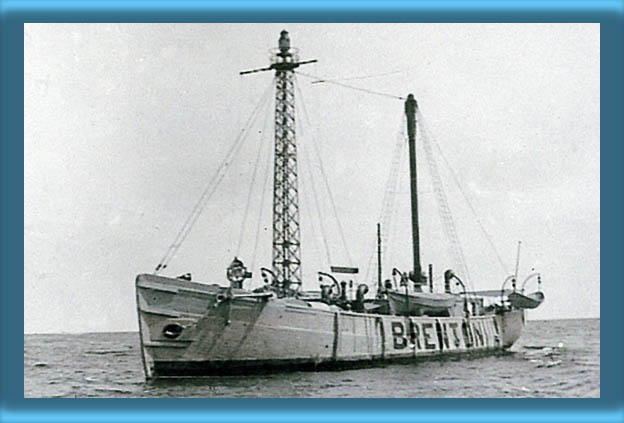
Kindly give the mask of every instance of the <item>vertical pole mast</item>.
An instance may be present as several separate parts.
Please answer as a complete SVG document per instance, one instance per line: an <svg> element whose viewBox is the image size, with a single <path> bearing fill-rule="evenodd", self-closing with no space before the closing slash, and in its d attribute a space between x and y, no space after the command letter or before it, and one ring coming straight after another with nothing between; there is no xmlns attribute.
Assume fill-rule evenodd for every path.
<svg viewBox="0 0 624 423"><path fill-rule="evenodd" d="M377 259L378 263L377 270L377 282L378 286L377 291L378 293L382 292L383 288L382 281L382 262L381 239L381 230L380 223L377 223Z"/></svg>
<svg viewBox="0 0 624 423"><path fill-rule="evenodd" d="M433 268L432 264L430 264L428 265L429 283L429 289L432 294L433 292Z"/></svg>
<svg viewBox="0 0 624 423"><path fill-rule="evenodd" d="M519 266L520 254L521 241L518 241L517 255L516 260L516 265L515 270L514 277L512 280L512 284L513 290L515 293L516 288L516 284L518 279Z"/></svg>
<svg viewBox="0 0 624 423"><path fill-rule="evenodd" d="M413 94L409 94L405 103L405 112L407 119L407 126L409 146L410 176L411 200L411 213L412 233L413 255L413 275L411 279L415 282L418 290L421 290L422 277L420 255L418 212L417 171L416 166L416 147L415 143L416 133L416 118L417 102L414 98Z"/></svg>

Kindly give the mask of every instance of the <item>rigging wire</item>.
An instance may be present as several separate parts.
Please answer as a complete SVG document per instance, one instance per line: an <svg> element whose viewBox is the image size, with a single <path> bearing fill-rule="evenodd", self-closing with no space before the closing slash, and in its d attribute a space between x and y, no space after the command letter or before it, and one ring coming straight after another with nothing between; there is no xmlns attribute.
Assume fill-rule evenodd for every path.
<svg viewBox="0 0 624 423"><path fill-rule="evenodd" d="M311 158L310 156L310 160L302 160L303 166L305 168L310 179L310 187L313 194L314 203L317 214L320 231L325 250L327 261L327 268L329 268L332 262L331 257L331 252L328 241L328 237L323 224L324 221L322 209L314 181L314 177L312 169ZM301 143L301 150L304 156L309 154L306 148L305 143ZM299 122L299 131L303 136L304 130L303 126ZM298 85L296 85L299 94L298 98L300 98L300 93ZM313 142L315 141L313 131L312 133ZM303 190L305 196L307 190ZM314 222L312 218L310 222ZM301 99L298 101L302 103Z"/></svg>
<svg viewBox="0 0 624 423"><path fill-rule="evenodd" d="M334 78L330 80L324 78L317 81L312 81L311 84L318 83L322 83L327 82L331 83L337 81L359 80L376 78L406 72L410 69L406 69L389 72L377 74L372 74L360 76L341 78Z"/></svg>
<svg viewBox="0 0 624 423"><path fill-rule="evenodd" d="M382 254L386 255L388 262L398 261L401 257L397 252L398 248L390 248L390 240L397 240L401 226L398 224L397 213L397 207L393 206L388 218L385 246L382 246ZM409 163L409 157L406 161L403 156L408 153L407 142L408 142L406 132L401 132L405 142L404 147L401 152L403 153L400 158L398 169L398 175L395 183L393 204L396 204L396 197L402 192L400 188L405 186L409 186L410 180L409 172L405 170ZM412 248L411 232L408 245ZM398 241L394 243L398 246ZM409 199L407 207L409 208ZM382 234L382 242L384 238Z"/></svg>
<svg viewBox="0 0 624 423"><path fill-rule="evenodd" d="M238 242L236 250L236 257L240 256L240 251L244 236L245 232L245 228L249 212L250 204L252 200L252 195L255 184L257 172L258 169L262 151L263 151L263 142L265 138L265 132L268 125L268 119L269 113L266 113L263 125L259 144L253 170L252 177L248 193L246 200L246 204Z"/></svg>
<svg viewBox="0 0 624 423"><path fill-rule="evenodd" d="M354 263L347 244L341 222L338 216L337 209L324 167L318 145L318 142L313 142L314 151L316 154L320 167L321 172L330 201L334 215L338 226L339 232L346 255L350 264ZM303 98L301 90L298 84L295 84L300 99L300 103L304 112L304 115L310 127L312 127L305 103L303 102Z"/></svg>
<svg viewBox="0 0 624 423"><path fill-rule="evenodd" d="M491 238L481 222L476 211L471 202L467 194L460 183L455 171L446 158L439 144L436 140L432 133L428 130L428 126L423 116L419 113L419 122L421 123L421 127L428 135L433 142L441 156L444 162L450 171L452 177L474 216L480 229L494 252L503 272L507 274L507 269Z"/></svg>
<svg viewBox="0 0 624 423"><path fill-rule="evenodd" d="M172 243L159 263L154 270L155 275L158 271L163 270L167 267L171 260L177 253L180 247L187 237L198 218L201 214L206 204L210 199L225 176L224 170L229 166L230 162L240 149L244 142L247 131L256 119L260 108L267 102L273 81L266 90L252 112L245 125L226 154L224 159L217 169L201 194L200 198L183 224Z"/></svg>
<svg viewBox="0 0 624 423"><path fill-rule="evenodd" d="M406 150L407 140L405 132L405 115L402 115L399 128L397 132L390 168L386 182L385 189L382 201L382 206L379 216L378 221L381 227L382 255L385 257L391 237L391 230L394 216L396 211L395 204L399 178L402 168L403 156ZM366 280L368 280L372 266L373 261L376 255L377 245L377 236L375 236L372 251L367 264L366 276ZM375 263L375 269L379 265Z"/></svg>
<svg viewBox="0 0 624 423"><path fill-rule="evenodd" d="M437 202L439 216L442 224L442 228L449 242L449 250L453 264L459 267L459 272L468 284L470 284L470 276L453 217L444 188L433 153L432 147L427 133L421 127L420 136L421 143L424 151L434 192Z"/></svg>
<svg viewBox="0 0 624 423"><path fill-rule="evenodd" d="M252 264L251 268L254 268L257 255L257 250L260 236L260 232L262 225L262 217L263 215L265 198L269 196L267 189L270 172L270 159L271 143L267 143L267 159L263 162L265 163L264 170L264 177L260 201L258 221L257 225L251 264ZM267 118L268 120L268 113Z"/></svg>
<svg viewBox="0 0 624 423"><path fill-rule="evenodd" d="M406 98L401 96L380 92L365 88L358 87L338 82L334 80L326 80L322 78L299 71L295 71L296 74L306 77L311 78L316 80L315 83L327 83L332 84L346 88L352 89L358 91L365 92L369 94L381 96L389 98L401 100L405 100Z"/></svg>
<svg viewBox="0 0 624 423"><path fill-rule="evenodd" d="M309 156L306 144L300 142L303 167L304 167L310 179L310 186L314 200L314 204L316 211L316 215L318 219L319 230L317 233L314 221L313 213L309 213L310 219L310 225L312 228L312 236L314 243L314 248L320 253L321 249L318 245L318 240L316 236L319 231L325 248L325 255L327 259L327 263L321 263L321 265L327 264L327 270L331 265L331 251L329 247L328 239L325 229L322 209L314 183L314 175L312 171L312 157L309 161L305 158ZM304 134L304 128L298 120L296 120L298 133L302 135ZM313 203L309 199L306 189L302 189L304 199L304 203ZM303 183L305 179L301 178L301 182ZM321 258L321 254L317 255ZM313 132L311 137L314 137Z"/></svg>
<svg viewBox="0 0 624 423"><path fill-rule="evenodd" d="M331 266L332 261L330 248L328 242L328 238L323 224L324 218L323 220L322 210L315 186L311 166L306 160L302 160L310 178L310 185L314 200L314 204L316 209L319 222L319 226L322 240L325 248L327 263L327 269ZM310 214L311 219L310 220L312 226L313 234L316 233L314 226L314 220ZM304 144L301 144L303 156L307 155L307 151L305 148ZM313 236L315 240L315 246L318 240ZM303 191L307 199L306 190Z"/></svg>
<svg viewBox="0 0 624 423"><path fill-rule="evenodd" d="M385 224L388 230L385 236L382 232L382 240L385 246L382 246L382 254L386 253L389 245L389 241L393 238L393 233L392 229L396 227L395 215L397 210L395 206L400 187L400 181L401 175L404 175L403 169L405 168L406 161L404 157L408 150L407 145L406 122L405 115L403 115L401 121L401 126L397 135L397 139L392 166L395 173L390 181L391 185L388 186L387 198L383 197L385 202L381 217L382 225Z"/></svg>

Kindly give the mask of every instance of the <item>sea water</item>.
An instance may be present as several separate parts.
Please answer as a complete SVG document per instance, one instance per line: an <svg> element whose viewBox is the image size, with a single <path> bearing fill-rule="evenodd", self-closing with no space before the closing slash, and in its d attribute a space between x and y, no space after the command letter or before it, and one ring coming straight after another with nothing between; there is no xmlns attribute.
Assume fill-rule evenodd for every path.
<svg viewBox="0 0 624 423"><path fill-rule="evenodd" d="M349 398L372 397L443 397L447 398L518 397L600 397L600 319L576 319L569 320L528 321L522 336L509 352L481 358L446 359L407 364L390 364L366 369L317 372L289 372L266 375L213 377L196 379L145 381L139 349L139 336L137 332L67 334L24 334L24 394L25 398L42 397L257 397L277 398L288 397L344 397Z"/></svg>

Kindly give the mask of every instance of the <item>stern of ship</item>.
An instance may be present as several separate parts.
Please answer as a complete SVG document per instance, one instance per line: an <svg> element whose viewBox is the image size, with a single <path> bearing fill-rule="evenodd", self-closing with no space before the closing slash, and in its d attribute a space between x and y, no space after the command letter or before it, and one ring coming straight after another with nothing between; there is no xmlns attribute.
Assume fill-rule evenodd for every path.
<svg viewBox="0 0 624 423"><path fill-rule="evenodd" d="M501 329L502 339L502 347L506 349L510 348L519 338L525 325L525 312L521 309L514 309L509 311L505 311L496 315L497 323Z"/></svg>

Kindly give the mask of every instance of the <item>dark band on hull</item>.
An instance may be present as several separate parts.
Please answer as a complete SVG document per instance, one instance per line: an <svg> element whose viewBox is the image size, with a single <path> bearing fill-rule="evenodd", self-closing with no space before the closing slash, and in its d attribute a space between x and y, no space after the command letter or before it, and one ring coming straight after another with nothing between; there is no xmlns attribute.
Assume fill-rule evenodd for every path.
<svg viewBox="0 0 624 423"><path fill-rule="evenodd" d="M499 348L487 350L439 353L426 356L391 357L372 359L316 362L305 359L261 360L217 361L158 361L153 364L153 378L182 378L216 376L262 374L295 371L334 371L365 368L373 366L380 367L393 363L414 364L430 361L451 361L477 358L487 356L506 354L512 354L508 351Z"/></svg>

